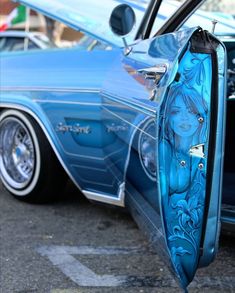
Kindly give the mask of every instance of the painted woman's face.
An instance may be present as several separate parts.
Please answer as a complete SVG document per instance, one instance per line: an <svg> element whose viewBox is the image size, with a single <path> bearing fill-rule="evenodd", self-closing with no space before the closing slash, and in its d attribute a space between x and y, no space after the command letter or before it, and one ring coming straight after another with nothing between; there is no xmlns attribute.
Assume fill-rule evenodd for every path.
<svg viewBox="0 0 235 293"><path fill-rule="evenodd" d="M189 137L193 135L196 131L199 125L198 116L194 113L192 111L184 102L182 97L178 97L176 102L176 99L171 106L170 111L170 124L172 129L178 136L185 137Z"/></svg>

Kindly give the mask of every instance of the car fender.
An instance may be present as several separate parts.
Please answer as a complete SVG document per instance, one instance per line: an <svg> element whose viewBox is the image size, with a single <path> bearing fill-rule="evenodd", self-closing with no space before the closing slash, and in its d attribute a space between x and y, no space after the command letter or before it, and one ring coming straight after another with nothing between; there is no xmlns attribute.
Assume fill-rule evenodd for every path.
<svg viewBox="0 0 235 293"><path fill-rule="evenodd" d="M32 117L38 124L41 128L46 138L50 144L56 156L63 168L65 170L69 177L74 183L81 192L81 188L78 185L75 180L70 173L65 163L63 152L58 142L56 137L55 132L42 110L38 105L27 99L27 103L20 103L16 101L25 101L26 99L25 95L21 94L14 95L8 96L4 100L4 94L1 94L0 98L1 102L0 107L0 113L5 109L12 109L20 111L26 113Z"/></svg>

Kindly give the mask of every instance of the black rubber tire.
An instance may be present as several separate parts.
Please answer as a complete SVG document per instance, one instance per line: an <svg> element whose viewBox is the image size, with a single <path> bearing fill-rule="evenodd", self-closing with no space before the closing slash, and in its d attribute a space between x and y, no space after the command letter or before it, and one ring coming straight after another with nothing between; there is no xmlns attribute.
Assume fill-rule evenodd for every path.
<svg viewBox="0 0 235 293"><path fill-rule="evenodd" d="M1 151L0 156L0 174L1 180L5 188L17 199L33 203L44 203L59 198L66 184L67 178L66 174L61 166L41 128L35 120L28 114L17 110L9 109L0 113L0 148L4 148L4 142L3 135L5 130L4 125L11 122L15 124L19 123L20 127L27 133L27 137L32 140L30 145L34 147L29 150L33 153L34 162L30 177L23 187L18 188L16 180L12 177L13 181L11 181L11 173L4 164L7 160L5 155L3 161L3 154L4 150ZM10 154L9 157L14 155Z"/></svg>

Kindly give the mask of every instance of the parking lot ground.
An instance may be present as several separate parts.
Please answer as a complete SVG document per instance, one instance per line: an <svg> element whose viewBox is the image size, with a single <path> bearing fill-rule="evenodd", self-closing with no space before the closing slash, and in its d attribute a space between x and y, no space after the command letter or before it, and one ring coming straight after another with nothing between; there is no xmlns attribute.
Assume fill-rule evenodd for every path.
<svg viewBox="0 0 235 293"><path fill-rule="evenodd" d="M133 293L140 292L144 293L181 292L181 291L164 264L153 250L128 213L119 209L91 203L84 198L69 184L63 197L56 202L44 205L33 205L18 201L8 194L0 185L0 204L1 208L0 221L0 293L7 293L100 293ZM194 281L189 288L189 293L204 292L214 293L221 292L235 292L235 238L231 236L222 236L220 240L220 249L215 262L208 267L199 270Z"/></svg>

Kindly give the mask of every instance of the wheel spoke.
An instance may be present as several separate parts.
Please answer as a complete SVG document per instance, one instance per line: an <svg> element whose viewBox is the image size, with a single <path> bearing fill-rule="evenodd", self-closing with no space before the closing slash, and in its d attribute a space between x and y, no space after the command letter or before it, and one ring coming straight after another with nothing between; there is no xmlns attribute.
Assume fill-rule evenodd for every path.
<svg viewBox="0 0 235 293"><path fill-rule="evenodd" d="M34 170L35 166L35 160L34 147L32 139L27 129L23 123L17 119L13 117L9 117L4 120L0 123L0 148L1 152L0 157L2 167L1 172L4 176L5 180L14 188L24 188L30 181L33 175Z"/></svg>

